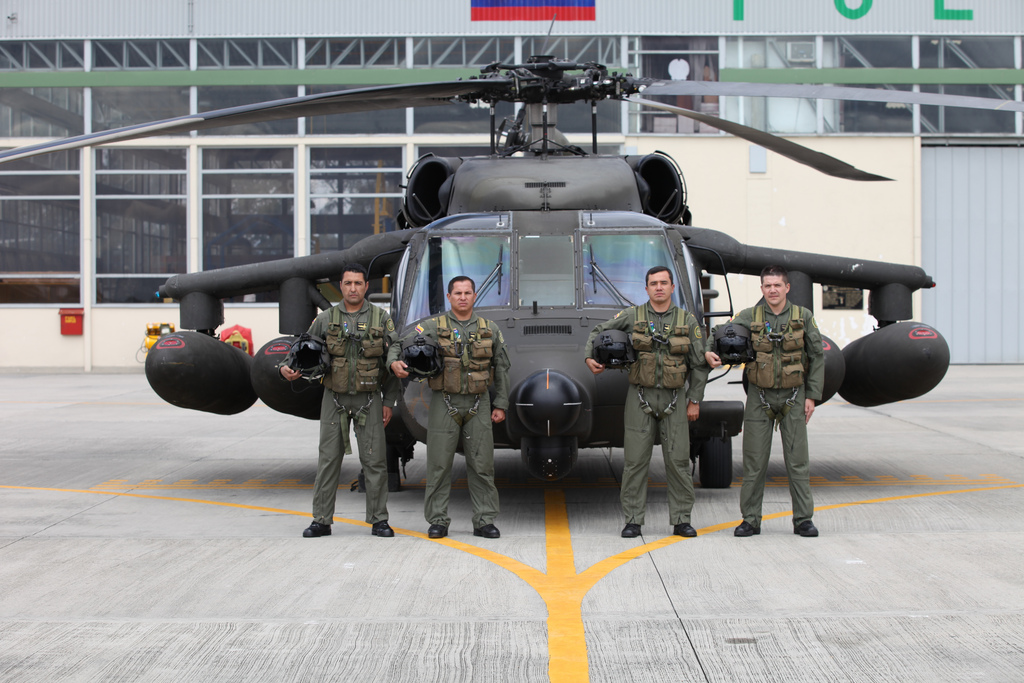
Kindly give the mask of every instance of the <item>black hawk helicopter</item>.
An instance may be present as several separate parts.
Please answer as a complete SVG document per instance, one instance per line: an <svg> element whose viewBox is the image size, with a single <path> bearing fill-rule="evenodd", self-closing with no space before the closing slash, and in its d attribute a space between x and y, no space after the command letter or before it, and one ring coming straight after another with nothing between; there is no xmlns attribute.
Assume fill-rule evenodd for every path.
<svg viewBox="0 0 1024 683"><path fill-rule="evenodd" d="M444 311L446 282L455 275L468 275L478 283L477 310L501 326L512 357L510 409L507 421L495 426L495 446L520 450L529 473L551 481L569 473L581 447L622 447L626 373L590 374L581 353L590 330L626 306L646 300L641 275L654 264L673 270L676 302L702 320L733 313L705 311L700 274L758 274L766 264L783 264L790 272L792 301L811 308L813 283L865 289L879 330L840 349L826 339L826 400L837 392L852 404L871 406L919 396L939 383L949 364L948 346L937 331L912 319L912 292L935 284L919 267L744 245L719 231L693 227L681 172L668 155L614 156L597 154L597 102L628 99L704 122L835 177L868 181L887 180L797 144L727 120L634 96L640 95L737 95L885 101L1021 111L1022 103L943 95L837 87L653 80L609 72L605 66L538 56L523 64L494 63L469 80L356 89L254 104L27 146L0 153L0 162L59 150L237 124L319 115L465 103L490 105L490 155L465 158L421 157L408 174L400 230L366 237L347 250L170 277L158 294L179 300L181 332L163 336L148 353L145 374L160 397L181 407L223 414L241 413L259 398L277 411L317 420L322 388L297 393L278 374L278 364L318 311L331 305L315 285L339 279L344 265L355 261L368 267L371 279L391 277L391 312L402 335L421 320ZM741 401L707 401L692 428L692 454L698 461L702 487L724 488L732 482L731 438L741 430L743 405ZM274 290L279 292L279 330L284 336L264 345L253 358L212 336L224 321L223 298ZM408 382L387 433L391 489L399 486L399 462L411 457L413 444L426 439L427 390L423 382ZM557 129L557 105L589 101L593 117L592 151L571 145ZM522 105L517 115L497 125L494 106L502 101Z"/></svg>

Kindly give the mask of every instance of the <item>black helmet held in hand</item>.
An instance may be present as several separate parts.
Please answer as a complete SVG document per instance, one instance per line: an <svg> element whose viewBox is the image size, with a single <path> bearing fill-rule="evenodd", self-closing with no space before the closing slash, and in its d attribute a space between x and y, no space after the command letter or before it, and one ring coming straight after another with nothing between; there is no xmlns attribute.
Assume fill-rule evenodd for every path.
<svg viewBox="0 0 1024 683"><path fill-rule="evenodd" d="M620 367L636 362L636 353L627 334L620 330L611 329L601 332L596 339L593 348L593 357L598 363L610 367Z"/></svg>
<svg viewBox="0 0 1024 683"><path fill-rule="evenodd" d="M729 322L715 328L713 335L715 346L715 351L725 365L738 365L755 360L751 342L751 335L748 328L733 322Z"/></svg>
<svg viewBox="0 0 1024 683"><path fill-rule="evenodd" d="M321 380L329 370L331 362L329 353L323 339L303 332L292 345L284 364L293 370L299 372L301 376L310 381Z"/></svg>
<svg viewBox="0 0 1024 683"><path fill-rule="evenodd" d="M417 336L409 342L403 344L401 360L405 363L410 374L425 378L435 377L443 370L443 362L438 344L431 337Z"/></svg>

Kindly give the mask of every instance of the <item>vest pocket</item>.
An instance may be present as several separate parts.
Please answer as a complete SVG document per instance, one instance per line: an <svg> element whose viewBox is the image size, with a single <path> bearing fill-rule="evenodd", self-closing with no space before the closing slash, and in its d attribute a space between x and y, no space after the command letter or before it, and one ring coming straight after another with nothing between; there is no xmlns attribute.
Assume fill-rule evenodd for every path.
<svg viewBox="0 0 1024 683"><path fill-rule="evenodd" d="M782 369L781 388L795 388L804 385L804 372L802 364L796 362L795 364L783 365Z"/></svg>
<svg viewBox="0 0 1024 683"><path fill-rule="evenodd" d="M374 391L378 389L378 382L379 370L377 360L358 360L356 370L356 385L355 390L362 392Z"/></svg>
<svg viewBox="0 0 1024 683"><path fill-rule="evenodd" d="M383 328L376 327L369 329L367 334L361 341L361 353L364 358L375 358L383 355L384 351Z"/></svg>
<svg viewBox="0 0 1024 683"><path fill-rule="evenodd" d="M343 356L331 356L331 385L329 388L337 393L347 393L349 389L349 376L348 359Z"/></svg>
<svg viewBox="0 0 1024 683"><path fill-rule="evenodd" d="M771 388L774 383L774 377L773 366L774 362L772 354L758 350L754 361L746 364L746 371L749 382L761 388Z"/></svg>
<svg viewBox="0 0 1024 683"><path fill-rule="evenodd" d="M663 356L662 379L662 387L668 389L676 389L681 388L685 385L687 370L686 362L681 358L674 358L670 356Z"/></svg>
<svg viewBox="0 0 1024 683"><path fill-rule="evenodd" d="M638 354L637 360L629 366L629 381L633 384L646 387L651 387L655 386L656 374L656 363L655 354L647 352Z"/></svg>

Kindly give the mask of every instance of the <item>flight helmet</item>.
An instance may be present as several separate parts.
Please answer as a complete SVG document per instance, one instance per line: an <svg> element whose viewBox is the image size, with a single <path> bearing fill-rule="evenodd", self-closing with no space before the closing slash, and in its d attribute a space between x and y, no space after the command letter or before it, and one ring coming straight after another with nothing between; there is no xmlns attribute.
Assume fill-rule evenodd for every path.
<svg viewBox="0 0 1024 683"><path fill-rule="evenodd" d="M424 378L434 377L442 372L443 364L440 349L436 341L428 337L422 336L417 336L410 341L403 342L402 359L405 363L409 374Z"/></svg>
<svg viewBox="0 0 1024 683"><path fill-rule="evenodd" d="M724 364L733 365L738 365L755 360L751 341L751 335L748 328L733 322L729 322L715 328L713 335L716 352Z"/></svg>
<svg viewBox="0 0 1024 683"><path fill-rule="evenodd" d="M626 332L619 330L611 329L601 332L597 337L593 346L593 357L600 364L611 367L620 367L636 362L636 353Z"/></svg>
<svg viewBox="0 0 1024 683"><path fill-rule="evenodd" d="M303 332L292 345L284 364L296 371L304 378L311 381L320 381L329 370L331 365L330 355L323 339Z"/></svg>

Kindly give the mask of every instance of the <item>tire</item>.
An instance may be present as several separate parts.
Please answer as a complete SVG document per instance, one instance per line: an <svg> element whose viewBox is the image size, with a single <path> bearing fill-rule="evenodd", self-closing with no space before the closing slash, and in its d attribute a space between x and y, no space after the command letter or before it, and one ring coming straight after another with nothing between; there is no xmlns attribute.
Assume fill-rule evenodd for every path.
<svg viewBox="0 0 1024 683"><path fill-rule="evenodd" d="M730 438L710 437L704 445L701 453L698 458L699 477L702 488L711 489L722 489L729 488L733 480L732 467L732 443Z"/></svg>

